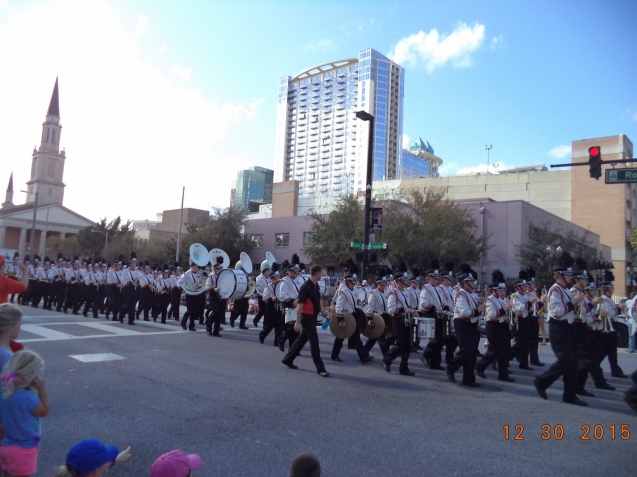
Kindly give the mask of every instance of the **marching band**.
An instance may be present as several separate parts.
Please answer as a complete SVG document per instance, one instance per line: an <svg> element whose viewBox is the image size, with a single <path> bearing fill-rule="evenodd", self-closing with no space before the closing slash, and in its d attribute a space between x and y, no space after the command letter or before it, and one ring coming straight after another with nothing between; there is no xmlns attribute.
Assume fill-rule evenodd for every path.
<svg viewBox="0 0 637 477"><path fill-rule="evenodd" d="M215 249L209 252L198 243L191 247L190 268L184 274L176 261L173 266L151 267L148 261L139 264L133 251L127 265L121 255L110 264L98 257L81 262L77 256L69 260L59 253L57 259L25 256L22 267L18 253L4 266L5 275L18 281L28 274L28 291L10 299L22 305L60 312L104 317L131 325L141 318L145 321L175 319L187 330L196 331L195 323L205 324L208 335L219 337L229 298L235 301L231 324L240 316L240 328L246 329L247 301L254 293L258 296L259 307L254 319L255 327L263 316L263 327L259 334L260 344L274 331L273 345L284 351L286 340L290 350L283 363L294 369L292 362L309 339L319 374L328 376L318 354L318 335L306 327L323 313L335 338L331 354L332 362L344 362L340 355L345 339L363 364L371 362L370 350L378 343L385 371L391 372L391 364L400 357L399 374L409 376L416 374L409 367L410 353L419 349L421 340L427 341L421 360L429 369L445 371L449 380L455 383L457 372L462 368L462 386L479 387L476 376L487 380L486 370L490 367L497 371L497 380L512 383L510 361L517 360L521 370L533 371L529 365L543 366L538 357L539 319L548 318L551 346L557 361L532 381L539 395L547 400L546 389L562 376L564 384L563 401L582 406L588 405L579 396L594 397L585 387L589 374L596 389L615 390L606 380L600 364L608 357L612 377L627 378L617 361L617 335L614 324L623 310L613 301L614 275L605 269L602 283L596 285L583 260L573 260L567 252L562 252L552 270L555 282L548 291L536 289L535 272L529 268L520 271L513 283L514 293L507 297L507 278L499 269L492 272L492 283L479 292L476 272L467 264L461 265L459 274L454 278L454 264L448 261L442 271L436 259L422 277L419 268L413 268L410 275L403 261L396 262L393 269L380 265L376 280L360 284L355 263L350 261L329 309L324 309L325 283L322 278L311 281L297 255L280 265L268 251L256 280L251 278L252 264L245 254L233 269L228 269L229 259L223 250ZM478 362L481 330L485 331L487 351ZM184 292L186 311L180 321L179 310ZM313 312L301 315L296 306ZM310 298L300 292L309 288ZM361 334L368 339L363 345ZM421 288L421 278L427 282Z"/></svg>

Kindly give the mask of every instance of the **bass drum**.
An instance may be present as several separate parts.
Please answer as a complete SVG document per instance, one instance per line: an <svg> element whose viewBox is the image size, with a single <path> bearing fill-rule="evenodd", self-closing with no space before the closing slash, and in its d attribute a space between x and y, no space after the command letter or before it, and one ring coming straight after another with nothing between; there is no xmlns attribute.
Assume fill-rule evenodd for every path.
<svg viewBox="0 0 637 477"><path fill-rule="evenodd" d="M356 291L358 299L361 303L362 304L366 304L367 296L367 292L364 287L357 287Z"/></svg>
<svg viewBox="0 0 637 477"><path fill-rule="evenodd" d="M285 309L285 323L295 323L296 321L297 313L295 308Z"/></svg>
<svg viewBox="0 0 637 477"><path fill-rule="evenodd" d="M217 282L219 289L219 296L223 299L243 299L248 289L248 277L242 270L228 269L224 269L218 276Z"/></svg>
<svg viewBox="0 0 637 477"><path fill-rule="evenodd" d="M279 301L280 303L281 299L281 287L283 282L284 281L280 280L276 283L274 290L275 295Z"/></svg>
<svg viewBox="0 0 637 477"><path fill-rule="evenodd" d="M326 290L326 284L325 279L322 278L318 283L321 296L322 298L325 294Z"/></svg>

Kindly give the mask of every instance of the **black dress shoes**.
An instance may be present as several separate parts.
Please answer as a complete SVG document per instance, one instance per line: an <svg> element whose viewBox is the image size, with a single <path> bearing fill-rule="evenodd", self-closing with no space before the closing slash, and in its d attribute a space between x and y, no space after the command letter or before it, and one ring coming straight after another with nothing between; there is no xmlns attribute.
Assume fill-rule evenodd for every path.
<svg viewBox="0 0 637 477"><path fill-rule="evenodd" d="M298 369L298 366L294 365L293 363L289 363L284 360L283 359L282 363L287 366L291 369Z"/></svg>
<svg viewBox="0 0 637 477"><path fill-rule="evenodd" d="M447 376L451 383L456 383L456 380L454 375L450 370L448 366L445 370Z"/></svg>
<svg viewBox="0 0 637 477"><path fill-rule="evenodd" d="M476 370L476 375L484 379L486 379L486 375L485 375L484 371L478 370Z"/></svg>
<svg viewBox="0 0 637 477"><path fill-rule="evenodd" d="M391 364L384 361L383 362L383 367L386 372L390 373L391 371L390 367L391 365Z"/></svg>
<svg viewBox="0 0 637 477"><path fill-rule="evenodd" d="M415 373L411 371L407 368L407 369L400 370L399 373L401 375L410 376L414 376L415 374Z"/></svg>
<svg viewBox="0 0 637 477"><path fill-rule="evenodd" d="M546 365L544 364L546 363L539 362L540 361L536 362L531 362L532 365L541 367Z"/></svg>
<svg viewBox="0 0 637 477"><path fill-rule="evenodd" d="M533 368L532 368L528 366L520 366L519 369L533 371Z"/></svg>
<svg viewBox="0 0 637 477"><path fill-rule="evenodd" d="M594 394L590 392L583 388L576 393L576 394L582 396L590 397L594 397Z"/></svg>
<svg viewBox="0 0 637 477"><path fill-rule="evenodd" d="M322 371L317 373L319 374L319 375L323 377L329 377L329 373L326 371Z"/></svg>
<svg viewBox="0 0 637 477"><path fill-rule="evenodd" d="M469 383L463 383L463 386L467 387L476 388L480 387L481 385L479 383L475 382L471 382Z"/></svg>
<svg viewBox="0 0 637 477"><path fill-rule="evenodd" d="M595 388L600 389L609 390L613 390L617 389L613 386L606 383L602 383L604 384L596 385L595 384Z"/></svg>
<svg viewBox="0 0 637 477"><path fill-rule="evenodd" d="M626 379L629 377L623 373L624 372L620 372L622 371L614 373L610 376L617 378Z"/></svg>
<svg viewBox="0 0 637 477"><path fill-rule="evenodd" d="M498 377L498 381L508 382L511 383L515 382L515 379L508 376L501 376L503 377Z"/></svg>
<svg viewBox="0 0 637 477"><path fill-rule="evenodd" d="M250 330L248 329L250 328L244 325L242 325L241 324L240 329L246 330Z"/></svg>
<svg viewBox="0 0 637 477"><path fill-rule="evenodd" d="M570 399L563 399L563 402L572 404L580 406L586 406L589 404L586 402L581 400L577 397L576 396Z"/></svg>
<svg viewBox="0 0 637 477"><path fill-rule="evenodd" d="M343 362L343 360L338 356L331 356L331 360L337 362Z"/></svg>
<svg viewBox="0 0 637 477"><path fill-rule="evenodd" d="M538 381L536 377L533 381L534 387L535 385L536 390L540 396L541 397L546 400L547 398L546 390L542 387L541 386Z"/></svg>
<svg viewBox="0 0 637 477"><path fill-rule="evenodd" d="M361 359L361 363L364 364L371 362L374 358L373 356L368 356Z"/></svg>

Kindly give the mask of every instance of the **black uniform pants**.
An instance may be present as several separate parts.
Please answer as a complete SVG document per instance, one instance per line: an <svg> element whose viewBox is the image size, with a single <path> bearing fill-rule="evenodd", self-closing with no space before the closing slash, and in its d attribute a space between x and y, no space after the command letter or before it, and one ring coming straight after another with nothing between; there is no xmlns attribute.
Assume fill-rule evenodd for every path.
<svg viewBox="0 0 637 477"><path fill-rule="evenodd" d="M492 321L487 321L486 326L486 334L489 344L487 352L484 355L476 364L475 369L483 372L489 365L495 361L498 363L498 376L501 378L508 376L508 365L510 349L509 324L505 322L503 323Z"/></svg>
<svg viewBox="0 0 637 477"><path fill-rule="evenodd" d="M80 305L79 300L79 283L73 283L71 284L67 284L66 291L66 299L63 308L64 312L67 312L68 309L71 308L73 313L77 314L79 310Z"/></svg>
<svg viewBox="0 0 637 477"><path fill-rule="evenodd" d="M453 375L461 366L463 369L463 384L470 384L476 381L474 371L477 359L477 355L480 339L480 332L478 328L478 322L474 323L460 319L454 319L456 336L459 346L459 350L455 355L451 363L448 364L447 368Z"/></svg>
<svg viewBox="0 0 637 477"><path fill-rule="evenodd" d="M257 325L261 318L266 316L267 310L267 306L265 302L261 296L258 296L258 302L259 310L257 314L255 316L253 321Z"/></svg>
<svg viewBox="0 0 637 477"><path fill-rule="evenodd" d="M433 367L437 367L441 365L442 359L442 351L443 347L446 347L445 363L450 363L453 358L457 345L456 337L454 335L443 339L444 333L444 329L447 324L446 320L438 318L436 314L425 314L424 316L432 318L436 318L435 323L435 329L434 338L429 340L423 353L423 358Z"/></svg>
<svg viewBox="0 0 637 477"><path fill-rule="evenodd" d="M348 338L348 349L355 349L358 355L361 360L369 356L369 351L366 349L361 340L359 327L357 322L357 326L352 336ZM336 338L334 342L331 357L334 358L339 357L340 352L343 346L344 340Z"/></svg>
<svg viewBox="0 0 637 477"><path fill-rule="evenodd" d="M36 281L34 285L34 293L31 302L31 306L35 308L38 308L39 304L42 299L44 295L44 285L48 285L47 283Z"/></svg>
<svg viewBox="0 0 637 477"><path fill-rule="evenodd" d="M118 315L122 306L122 293L120 288L116 284L108 285L108 304L106 310L107 318L110 313L112 313L112 320L114 321L118 320ZM122 319L119 321L123 321L123 317Z"/></svg>
<svg viewBox="0 0 637 477"><path fill-rule="evenodd" d="M265 312L263 328L259 334L260 339L263 341L269 334L274 329L274 345L278 347L279 339L282 331L281 327L282 323L281 311L278 311L275 303L267 303L265 306Z"/></svg>
<svg viewBox="0 0 637 477"><path fill-rule="evenodd" d="M233 325L237 317L240 317L240 326L244 328L246 321L249 308L249 298L243 298L241 299L236 299L234 302L234 308L230 316L230 321L231 325Z"/></svg>
<svg viewBox="0 0 637 477"><path fill-rule="evenodd" d="M140 292L140 297L136 315L138 319L143 312L143 318L145 321L149 321L149 312L151 308L151 304L153 292L148 284L147 286L141 287Z"/></svg>
<svg viewBox="0 0 637 477"><path fill-rule="evenodd" d="M279 345L284 346L286 341L288 341L288 347L290 350L294 342L300 334L294 330L294 326L295 322L290 322L286 323L282 323L282 328L281 334L279 338ZM285 320L283 313L282 318L282 322Z"/></svg>
<svg viewBox="0 0 637 477"><path fill-rule="evenodd" d="M203 311L205 304L205 294L196 295L192 295L186 294L186 304L187 310L182 319L181 322L182 327L186 327L186 324L189 319L188 329L192 330L196 329L195 324L195 320L199 318L199 316L203 316Z"/></svg>
<svg viewBox="0 0 637 477"><path fill-rule="evenodd" d="M179 314L181 297L182 289L175 287L170 292L170 300L171 304L170 309L168 313L168 318L173 318L179 321Z"/></svg>
<svg viewBox="0 0 637 477"><path fill-rule="evenodd" d="M538 352L539 344L539 334L540 330L538 317L535 314L529 317L530 320L529 325L529 357L531 365L540 363Z"/></svg>
<svg viewBox="0 0 637 477"><path fill-rule="evenodd" d="M605 356L607 356L611 371L611 375L614 376L623 374L623 370L619 367L617 359L617 342L618 344L617 332L610 330L612 331L606 332L602 332L604 347Z"/></svg>
<svg viewBox="0 0 637 477"><path fill-rule="evenodd" d="M126 285L122 291L122 307L119 316L121 322L126 314L128 317L128 324L134 323L135 317L135 307L137 300L137 292L135 287L131 285Z"/></svg>
<svg viewBox="0 0 637 477"><path fill-rule="evenodd" d="M518 359L520 368L528 367L530 348L530 339L531 341L530 332L531 328L530 317L526 317L518 316L517 331L516 341L513 347L511 347L511 359L516 356Z"/></svg>
<svg viewBox="0 0 637 477"><path fill-rule="evenodd" d="M86 292L86 296L85 303L83 311L83 315L87 316L88 312L92 311L94 319L98 317L98 306L97 301L98 291L98 287L94 285L88 285Z"/></svg>
<svg viewBox="0 0 637 477"><path fill-rule="evenodd" d="M64 304L66 285L66 281L60 279L54 282L53 281L54 297L53 301L56 307L56 311L60 312Z"/></svg>
<svg viewBox="0 0 637 477"><path fill-rule="evenodd" d="M558 321L555 319L549 319L549 330L551 347L557 359L548 370L536 378L536 382L543 390L552 385L558 378L563 377L564 387L563 399L570 400L576 397L577 388L578 358L573 328L566 320Z"/></svg>
<svg viewBox="0 0 637 477"><path fill-rule="evenodd" d="M156 295L157 303L153 317L155 321L161 314L161 322L166 324L166 319L168 311L168 307L170 303L170 296L168 291L164 293L159 293ZM196 295L193 297L197 298L200 296ZM194 329L194 323L192 327ZM192 324L192 318L191 321Z"/></svg>
<svg viewBox="0 0 637 477"><path fill-rule="evenodd" d="M383 362L386 364L391 364L399 355L401 359L399 370L404 371L408 370L408 362L411 351L411 336L409 323L405 323L404 318L392 318L392 323L395 341L383 358Z"/></svg>
<svg viewBox="0 0 637 477"><path fill-rule="evenodd" d="M325 370L324 364L320 356L320 350L317 329L317 315L311 315L301 314L301 331L290 348L283 360L284 363L291 364L301 351L307 342L310 342L311 355L316 368L317 372L324 372Z"/></svg>
<svg viewBox="0 0 637 477"><path fill-rule="evenodd" d="M96 300L96 305L99 313L105 314L105 309L106 301L108 293L108 285L101 284L98 288Z"/></svg>
<svg viewBox="0 0 637 477"><path fill-rule="evenodd" d="M389 350L390 344L389 340L385 336L383 333L379 338L375 339L369 339L366 341L364 346L368 353L370 352L375 344L378 343L381 352L384 357ZM391 341L393 344L393 336Z"/></svg>

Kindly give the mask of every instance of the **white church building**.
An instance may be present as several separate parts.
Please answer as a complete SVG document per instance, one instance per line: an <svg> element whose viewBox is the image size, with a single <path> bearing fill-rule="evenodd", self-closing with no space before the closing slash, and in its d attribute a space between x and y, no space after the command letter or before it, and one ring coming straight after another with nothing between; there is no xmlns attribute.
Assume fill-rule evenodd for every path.
<svg viewBox="0 0 637 477"><path fill-rule="evenodd" d="M33 150L30 179L27 183L27 203L20 205L14 204L13 173L9 179L5 200L0 209L0 249L17 250L21 256L38 254L44 257L46 253L46 240L52 237L67 238L77 234L82 228L93 225L92 221L63 206L64 190L63 176L66 157L65 151L60 149L61 130L59 101L58 81L57 77L43 127L40 147ZM35 235L31 237L34 218L35 213Z"/></svg>

